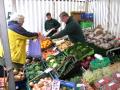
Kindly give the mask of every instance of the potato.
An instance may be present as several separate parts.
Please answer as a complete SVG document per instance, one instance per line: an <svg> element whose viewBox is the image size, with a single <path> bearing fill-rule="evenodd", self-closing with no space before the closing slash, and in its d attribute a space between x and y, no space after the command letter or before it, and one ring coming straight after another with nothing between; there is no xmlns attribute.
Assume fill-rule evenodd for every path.
<svg viewBox="0 0 120 90"><path fill-rule="evenodd" d="M19 73L17 69L14 69L13 72L14 75L17 75Z"/></svg>
<svg viewBox="0 0 120 90"><path fill-rule="evenodd" d="M17 75L14 76L15 81L20 81L21 80L21 76Z"/></svg>
<svg viewBox="0 0 120 90"><path fill-rule="evenodd" d="M38 84L34 84L33 88L35 88L35 90L39 90L40 89Z"/></svg>
<svg viewBox="0 0 120 90"><path fill-rule="evenodd" d="M30 87L33 87L34 85L33 81L32 83L31 81L29 84Z"/></svg>
<svg viewBox="0 0 120 90"><path fill-rule="evenodd" d="M18 75L23 76L24 74L24 73L20 71Z"/></svg>
<svg viewBox="0 0 120 90"><path fill-rule="evenodd" d="M38 82L39 87L43 87L44 85L45 84L41 81Z"/></svg>

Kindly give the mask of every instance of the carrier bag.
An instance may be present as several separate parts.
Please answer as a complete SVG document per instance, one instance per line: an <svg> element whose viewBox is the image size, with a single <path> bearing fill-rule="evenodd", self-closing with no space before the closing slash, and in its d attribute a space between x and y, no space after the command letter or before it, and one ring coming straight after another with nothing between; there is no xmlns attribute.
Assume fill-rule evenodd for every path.
<svg viewBox="0 0 120 90"><path fill-rule="evenodd" d="M40 43L39 39L31 40L33 39L29 40L28 54L28 56L35 57L36 58L41 57L41 50Z"/></svg>

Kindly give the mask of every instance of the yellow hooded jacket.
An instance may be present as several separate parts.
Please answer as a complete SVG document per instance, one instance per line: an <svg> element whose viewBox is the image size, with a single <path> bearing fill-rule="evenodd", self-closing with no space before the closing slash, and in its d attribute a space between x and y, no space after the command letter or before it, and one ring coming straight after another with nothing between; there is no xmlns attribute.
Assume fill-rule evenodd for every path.
<svg viewBox="0 0 120 90"><path fill-rule="evenodd" d="M0 57L3 57L3 49L2 44L0 39Z"/></svg>
<svg viewBox="0 0 120 90"><path fill-rule="evenodd" d="M12 62L21 64L25 64L26 56L26 39L27 41L28 37L26 37L15 32L9 29L8 32L9 39L10 47L11 54Z"/></svg>
<svg viewBox="0 0 120 90"><path fill-rule="evenodd" d="M9 41L10 49L12 62L21 64L25 64L26 58L26 40L31 38L35 38L33 37L27 37L19 34L10 29L8 29L8 33ZM0 55L2 58L3 54L3 48L0 47Z"/></svg>

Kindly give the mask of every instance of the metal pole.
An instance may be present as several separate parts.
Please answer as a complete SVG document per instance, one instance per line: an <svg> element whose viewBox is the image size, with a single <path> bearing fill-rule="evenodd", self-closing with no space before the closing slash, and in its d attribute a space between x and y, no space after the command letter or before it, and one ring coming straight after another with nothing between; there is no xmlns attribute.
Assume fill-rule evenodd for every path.
<svg viewBox="0 0 120 90"><path fill-rule="evenodd" d="M108 16L107 29L108 31L110 28L110 5L111 7L110 3L111 5L111 0L108 0L108 15L106 16Z"/></svg>
<svg viewBox="0 0 120 90"><path fill-rule="evenodd" d="M8 35L6 22L6 18L5 15L6 17L5 13L4 0L0 0L0 10L1 8L0 15L0 32L2 40L3 47L4 51L4 56L5 62L8 72L8 90L15 90L15 86L14 77L12 70L12 64L11 59L9 46Z"/></svg>
<svg viewBox="0 0 120 90"><path fill-rule="evenodd" d="M85 3L86 3L85 12L88 12L89 2L89 0L86 0Z"/></svg>

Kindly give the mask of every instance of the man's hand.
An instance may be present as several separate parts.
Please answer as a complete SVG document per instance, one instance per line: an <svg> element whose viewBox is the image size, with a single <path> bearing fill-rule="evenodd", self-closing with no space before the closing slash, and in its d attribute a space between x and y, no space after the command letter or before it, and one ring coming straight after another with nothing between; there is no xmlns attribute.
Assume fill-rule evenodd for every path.
<svg viewBox="0 0 120 90"><path fill-rule="evenodd" d="M41 41L42 40L45 38L40 31L39 33L38 31L38 37Z"/></svg>

